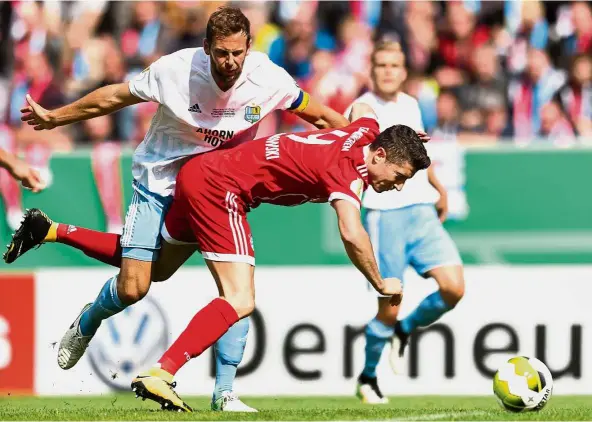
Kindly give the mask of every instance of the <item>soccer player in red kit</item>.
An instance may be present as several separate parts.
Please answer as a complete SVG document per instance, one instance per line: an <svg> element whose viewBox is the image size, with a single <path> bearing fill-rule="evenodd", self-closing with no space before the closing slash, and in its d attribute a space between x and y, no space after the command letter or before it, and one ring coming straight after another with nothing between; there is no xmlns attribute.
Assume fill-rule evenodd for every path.
<svg viewBox="0 0 592 422"><path fill-rule="evenodd" d="M234 323L250 314L254 308L254 259L253 241L245 214L262 203L293 206L309 202L330 202L337 214L340 233L348 256L379 293L392 296L392 304L398 304L402 296L400 279L383 279L380 275L369 238L362 225L360 215L360 202L363 191L370 185L378 192L401 188L418 170L429 168L430 161L422 141L414 130L404 125L392 126L381 133L372 109L364 104L357 104L352 111L350 125L340 129L328 129L298 134L279 134L247 143L228 150L219 150L193 158L184 165L178 175L173 204L167 214L161 236L170 243L196 243L218 286L220 295L197 313L183 332L154 367L134 379L131 386L138 396L155 400L167 409L182 411L192 409L174 393L173 375L189 360L199 355L218 340Z"/></svg>

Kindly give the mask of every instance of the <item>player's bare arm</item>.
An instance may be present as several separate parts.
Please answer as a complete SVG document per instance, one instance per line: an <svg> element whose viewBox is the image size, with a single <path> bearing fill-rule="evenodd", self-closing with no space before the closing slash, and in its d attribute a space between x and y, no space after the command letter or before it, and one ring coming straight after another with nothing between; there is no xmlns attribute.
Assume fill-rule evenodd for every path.
<svg viewBox="0 0 592 422"><path fill-rule="evenodd" d="M304 120L314 125L319 129L336 128L346 127L350 122L346 118L329 107L322 104L310 96L306 93L304 93L305 98L303 100L302 105L293 111L297 115Z"/></svg>
<svg viewBox="0 0 592 422"><path fill-rule="evenodd" d="M30 189L35 193L39 192L45 188L45 183L41 178L39 173L35 169L31 168L28 164L14 156L14 155L0 148L0 167L5 168L12 176L12 177L21 182L24 187Z"/></svg>
<svg viewBox="0 0 592 422"><path fill-rule="evenodd" d="M402 295L402 286L400 280L395 278L391 278L383 279L380 274L369 237L361 222L360 215L360 211L352 204L345 200L338 199L331 202L337 214L339 229L344 246L349 257L352 262L362 273L378 292L384 295L392 295L391 304L396 306L401 303Z"/></svg>
<svg viewBox="0 0 592 422"><path fill-rule="evenodd" d="M438 216L441 222L444 222L446 219L448 211L448 201L447 192L445 188L438 179L432 166L427 169L428 175L428 180L431 185L436 189L440 196L439 200L435 204L436 209L438 213Z"/></svg>
<svg viewBox="0 0 592 422"><path fill-rule="evenodd" d="M48 110L36 103L27 93L26 100L29 105L21 109L21 120L34 127L34 130L50 130L58 127L112 113L130 105L136 104L145 101L131 94L128 83L120 83L102 87L88 94L72 103L54 110Z"/></svg>
<svg viewBox="0 0 592 422"><path fill-rule="evenodd" d="M377 118L375 113L373 109L370 105L363 103L355 103L352 107L349 116L349 121L352 122L360 118L365 117L372 117L375 119Z"/></svg>

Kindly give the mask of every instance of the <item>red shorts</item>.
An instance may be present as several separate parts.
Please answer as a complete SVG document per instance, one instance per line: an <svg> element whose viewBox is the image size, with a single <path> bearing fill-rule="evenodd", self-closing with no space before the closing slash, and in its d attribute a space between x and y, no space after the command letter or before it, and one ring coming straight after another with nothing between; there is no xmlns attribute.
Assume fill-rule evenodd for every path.
<svg viewBox="0 0 592 422"><path fill-rule="evenodd" d="M210 182L202 175L196 175L192 172L190 182L183 183L178 179L174 200L166 216L161 235L168 242L172 244L197 244L204 258L212 261L235 262L244 262L255 266L252 235L246 217L246 206L239 196L218 184Z"/></svg>

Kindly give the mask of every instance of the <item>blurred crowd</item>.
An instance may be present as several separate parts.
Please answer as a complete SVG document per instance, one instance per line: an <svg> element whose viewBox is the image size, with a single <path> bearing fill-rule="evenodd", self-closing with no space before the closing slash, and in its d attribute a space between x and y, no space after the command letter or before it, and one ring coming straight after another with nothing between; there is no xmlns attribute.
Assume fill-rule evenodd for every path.
<svg viewBox="0 0 592 422"><path fill-rule="evenodd" d="M253 49L269 54L271 60L288 70L303 88L338 111L344 111L351 101L371 86L369 56L374 40L385 37L399 41L407 57L408 77L403 90L419 99L426 129L437 139L465 142L538 142L547 140L559 144L569 144L592 133L592 7L586 2L491 1L467 0L443 2L319 1L236 2L252 22ZM14 143L42 161L46 150L70 151L78 146L103 141L115 141L135 144L141 140L155 110L156 104L142 104L102 118L91 120L72 128L63 128L41 135L20 124L20 111L27 92L45 108L54 108L74 100L100 86L127 80L162 55L184 48L202 45L207 20L211 12L226 2L114 2L94 1L9 1L0 3L0 121L2 125L2 144ZM281 130L306 129L302 122L290 115L283 114L268 119L261 129L262 135Z"/></svg>
<svg viewBox="0 0 592 422"><path fill-rule="evenodd" d="M493 1L468 0L460 1L252 1L248 2L192 1L12 1L0 2L0 147L24 155L29 164L47 170L52 151L68 152L84 146L93 146L93 169L105 208L114 208L107 222L116 230L120 226L122 205L112 188L119 179L118 158L122 147L134 147L142 140L157 106L153 103L138 104L111 115L50 131L36 132L19 121L26 92L45 108L55 108L74 100L99 87L128 80L161 56L183 48L202 46L208 17L217 7L230 3L241 8L251 21L254 50L265 52L296 79L300 86L341 113L361 93L371 88L370 54L374 41L387 38L399 42L406 55L408 76L402 90L418 99L426 129L435 141L461 145L505 143L567 145L592 142L592 5L588 2ZM258 135L309 129L308 125L289 113L279 112L261 121ZM0 192L7 208L7 218L14 223L22 215L19 191L0 175Z"/></svg>

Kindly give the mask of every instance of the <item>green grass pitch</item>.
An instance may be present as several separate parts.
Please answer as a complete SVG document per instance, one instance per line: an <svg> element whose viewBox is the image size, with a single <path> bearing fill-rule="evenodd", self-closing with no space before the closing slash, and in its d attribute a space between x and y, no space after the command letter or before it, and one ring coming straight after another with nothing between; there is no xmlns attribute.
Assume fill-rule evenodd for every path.
<svg viewBox="0 0 592 422"><path fill-rule="evenodd" d="M120 394L95 397L17 397L3 395L0 399L0 420L145 420L251 420L255 421L284 420L312 421L331 420L551 420L592 420L592 396L553 396L546 408L537 413L512 414L500 409L493 397L398 396L392 397L388 405L376 406L363 405L355 397L244 397L246 403L259 409L260 413L248 414L217 413L209 411L209 400L205 397L186 397L186 401L195 409L195 413L183 414L161 411L157 405L149 401L136 400L132 394Z"/></svg>

